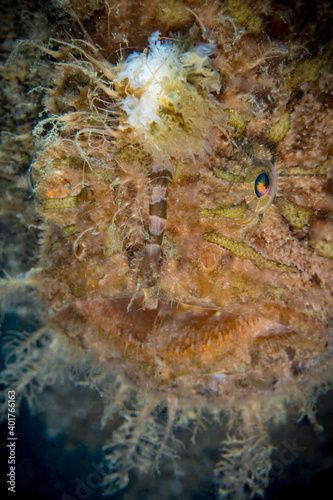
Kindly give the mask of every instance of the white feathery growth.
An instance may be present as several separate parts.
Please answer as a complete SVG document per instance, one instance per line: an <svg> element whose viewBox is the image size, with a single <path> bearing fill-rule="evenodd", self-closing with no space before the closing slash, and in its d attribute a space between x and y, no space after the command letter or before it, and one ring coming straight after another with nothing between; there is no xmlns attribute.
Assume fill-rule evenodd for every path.
<svg viewBox="0 0 333 500"><path fill-rule="evenodd" d="M209 56L215 52L215 44L188 44L185 49L185 43L180 40L161 40L158 30L149 37L149 48L143 52L130 54L125 61L118 63L115 80L125 89L126 96L119 102L120 108L127 114L120 128L131 128L135 134L141 138L147 148L153 155L161 153L168 157L177 154L185 159L194 155L202 156L210 149L208 144L211 126L216 125L225 127L226 119L223 107L212 93L219 94L221 87L221 76L212 66L212 61Z"/></svg>

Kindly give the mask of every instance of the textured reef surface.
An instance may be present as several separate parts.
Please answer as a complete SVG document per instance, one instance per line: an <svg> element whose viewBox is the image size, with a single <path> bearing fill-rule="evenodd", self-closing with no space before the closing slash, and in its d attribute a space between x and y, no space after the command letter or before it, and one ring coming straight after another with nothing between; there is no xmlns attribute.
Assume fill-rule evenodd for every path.
<svg viewBox="0 0 333 500"><path fill-rule="evenodd" d="M132 491L132 498L141 498L130 477L167 471L170 480L160 498L200 498L199 483L187 494L181 488L181 474L206 446L205 437L219 447L204 466L211 469L211 497L225 500L261 497L282 466L273 453L280 427L306 417L311 432L322 431L315 409L319 395L329 390L332 382L333 326L333 129L331 3L322 1L314 8L305 2L197 1L56 0L34 15L32 3L14 14L9 4L2 7L9 21L3 28L1 171L0 199L2 276L0 294L4 319L15 311L25 326L3 335L2 408L6 417L7 390L16 390L17 401L26 400L31 410L43 415L50 436L67 431L71 440L101 450L104 494ZM284 450L296 458L302 447L288 437Z"/></svg>

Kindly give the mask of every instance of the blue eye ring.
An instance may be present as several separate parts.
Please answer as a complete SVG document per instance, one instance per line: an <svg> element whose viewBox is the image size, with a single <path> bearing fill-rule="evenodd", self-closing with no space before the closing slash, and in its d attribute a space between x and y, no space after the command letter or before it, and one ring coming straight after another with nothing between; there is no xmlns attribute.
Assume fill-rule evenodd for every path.
<svg viewBox="0 0 333 500"><path fill-rule="evenodd" d="M245 193L244 194L245 201L251 211L255 214L262 214L268 210L274 199L277 188L277 174L273 163L267 159L263 158L254 158L248 169L244 184Z"/></svg>
<svg viewBox="0 0 333 500"><path fill-rule="evenodd" d="M266 172L261 172L257 177L255 180L254 185L254 190L255 194L258 199L263 198L269 193L270 189L270 181L269 177Z"/></svg>

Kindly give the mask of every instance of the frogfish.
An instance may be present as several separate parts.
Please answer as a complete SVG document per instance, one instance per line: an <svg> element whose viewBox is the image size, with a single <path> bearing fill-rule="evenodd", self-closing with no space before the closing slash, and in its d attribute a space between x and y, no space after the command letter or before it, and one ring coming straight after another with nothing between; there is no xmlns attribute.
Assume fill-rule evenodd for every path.
<svg viewBox="0 0 333 500"><path fill-rule="evenodd" d="M323 3L315 21L305 21L305 5L290 6L277 2L172 0L72 1L58 0L53 3L60 13L47 40L28 40L19 44L11 63L28 53L51 70L43 94L43 112L33 130L35 149L28 175L40 228L37 265L23 275L5 277L1 283L1 297L33 296L40 311L40 325L31 333L16 333L6 341L7 365L2 373L4 407L8 390L14 390L38 408L51 384L86 385L101 395L100 425L111 429L103 446L104 494L112 494L128 486L132 470L155 474L166 460L173 461L176 472L181 468L180 429L189 432L193 443L213 423L223 430L214 470L215 496L219 499L263 497L270 478L273 429L287 420L291 408L296 409L296 419L307 416L314 428L319 429L314 407L318 394L329 389L332 380L333 232L332 58L333 44L327 20L331 14L329 3Z"/></svg>

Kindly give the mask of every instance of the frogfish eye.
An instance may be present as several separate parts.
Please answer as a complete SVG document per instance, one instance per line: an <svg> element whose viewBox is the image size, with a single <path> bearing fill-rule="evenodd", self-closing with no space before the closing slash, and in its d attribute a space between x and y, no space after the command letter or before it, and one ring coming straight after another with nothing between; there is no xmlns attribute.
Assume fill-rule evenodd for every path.
<svg viewBox="0 0 333 500"><path fill-rule="evenodd" d="M254 183L254 190L257 197L258 198L262 198L266 196L269 192L270 188L270 183L268 175L264 172L261 172L257 177Z"/></svg>
<svg viewBox="0 0 333 500"><path fill-rule="evenodd" d="M252 164L247 173L244 185L245 189L245 201L253 213L260 214L268 210L273 201L277 187L277 175L273 164L268 159L254 159Z"/></svg>

